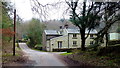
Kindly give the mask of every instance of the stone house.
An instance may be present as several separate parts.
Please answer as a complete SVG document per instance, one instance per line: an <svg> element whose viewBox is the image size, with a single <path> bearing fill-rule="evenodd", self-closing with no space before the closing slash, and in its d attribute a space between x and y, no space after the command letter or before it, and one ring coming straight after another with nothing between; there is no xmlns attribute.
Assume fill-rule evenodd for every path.
<svg viewBox="0 0 120 68"><path fill-rule="evenodd" d="M43 39L42 37L42 43L44 46L43 45L43 50L47 50L48 49L47 44L48 46L48 41L51 41L49 40L56 37L63 36L58 32L60 31L54 30L44 30L43 34L42 35Z"/></svg>
<svg viewBox="0 0 120 68"><path fill-rule="evenodd" d="M60 28L60 30L44 30L43 35L43 45L44 45L43 49L47 51L53 51L53 49L63 49L76 48L80 48L81 46L81 37L80 32L78 28L68 28L68 26L63 27L65 28ZM86 44L85 42L86 47L93 44L94 42L93 43L93 38L95 38L97 33L97 31L96 30L92 30L91 29L90 34L86 40ZM87 35L88 31L87 29L85 33L86 33Z"/></svg>

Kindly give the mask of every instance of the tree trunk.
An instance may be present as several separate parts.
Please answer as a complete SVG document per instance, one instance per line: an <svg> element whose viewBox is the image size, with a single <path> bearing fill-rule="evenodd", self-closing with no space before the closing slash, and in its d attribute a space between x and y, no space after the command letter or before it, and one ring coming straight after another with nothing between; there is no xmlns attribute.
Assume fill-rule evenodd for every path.
<svg viewBox="0 0 120 68"><path fill-rule="evenodd" d="M84 51L86 50L85 45L85 39L86 41L85 36L85 29L84 29L82 30L81 31L81 44L82 42L81 46L81 50Z"/></svg>
<svg viewBox="0 0 120 68"><path fill-rule="evenodd" d="M86 47L85 49L85 38L82 38L81 44L82 42L81 49L83 51L85 51Z"/></svg>
<svg viewBox="0 0 120 68"><path fill-rule="evenodd" d="M106 32L105 36L106 34L106 49L108 45L108 33Z"/></svg>

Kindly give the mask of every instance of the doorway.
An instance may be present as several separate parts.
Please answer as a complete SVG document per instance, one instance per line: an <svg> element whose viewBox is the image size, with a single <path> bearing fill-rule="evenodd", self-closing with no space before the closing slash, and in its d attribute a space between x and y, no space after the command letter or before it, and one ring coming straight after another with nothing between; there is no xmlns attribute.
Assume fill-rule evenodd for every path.
<svg viewBox="0 0 120 68"><path fill-rule="evenodd" d="M62 41L58 41L58 48L62 48Z"/></svg>

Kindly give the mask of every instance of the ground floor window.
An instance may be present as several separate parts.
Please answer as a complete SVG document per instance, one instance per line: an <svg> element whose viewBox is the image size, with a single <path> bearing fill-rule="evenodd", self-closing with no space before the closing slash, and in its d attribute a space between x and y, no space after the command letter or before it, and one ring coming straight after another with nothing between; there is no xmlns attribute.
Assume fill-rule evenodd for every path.
<svg viewBox="0 0 120 68"><path fill-rule="evenodd" d="M73 46L76 46L77 45L77 41L73 41Z"/></svg>
<svg viewBox="0 0 120 68"><path fill-rule="evenodd" d="M93 41L90 41L90 45L94 44L93 43Z"/></svg>

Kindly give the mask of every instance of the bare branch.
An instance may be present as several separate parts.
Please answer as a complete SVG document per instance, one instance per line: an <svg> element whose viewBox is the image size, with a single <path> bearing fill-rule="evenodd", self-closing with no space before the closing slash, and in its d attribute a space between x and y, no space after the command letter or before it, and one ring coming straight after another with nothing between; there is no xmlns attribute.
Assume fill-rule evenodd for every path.
<svg viewBox="0 0 120 68"><path fill-rule="evenodd" d="M32 7L32 11L37 14L38 14L41 20L44 20L49 18L50 12L52 10L56 8L56 9L60 8L59 5L65 2L61 1L60 1L53 3L46 3L45 5L41 3L37 0L30 0L30 3Z"/></svg>

